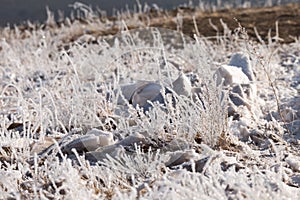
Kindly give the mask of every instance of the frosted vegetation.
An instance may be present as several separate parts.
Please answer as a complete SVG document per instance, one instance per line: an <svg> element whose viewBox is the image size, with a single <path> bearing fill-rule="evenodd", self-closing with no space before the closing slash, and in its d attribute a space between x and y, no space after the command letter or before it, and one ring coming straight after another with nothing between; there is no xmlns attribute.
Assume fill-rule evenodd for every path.
<svg viewBox="0 0 300 200"><path fill-rule="evenodd" d="M114 22L97 20L89 10L85 23L67 22L59 27L54 27L50 12L48 22L44 27L21 31L17 27L13 29L6 28L1 31L0 52L1 81L0 98L0 199L111 199L297 199L300 195L299 116L300 103L298 98L300 61L300 42L295 37L295 42L290 44L280 44L278 35L272 36L266 41L257 42L248 38L245 30L237 23L237 30L228 30L224 25L224 34L212 41L195 35L194 39L172 30L149 28L135 16ZM124 31L116 35L95 38L89 31L91 27L104 31L115 23ZM135 84L147 85L144 91L159 88L159 102L149 99L141 100ZM241 70L232 55L246 57L246 64L253 68L247 72ZM86 33L72 41L69 36L82 31ZM127 30L129 24L140 24L141 29ZM125 97L129 87L136 96ZM237 75L231 71L233 65L237 69Z"/></svg>

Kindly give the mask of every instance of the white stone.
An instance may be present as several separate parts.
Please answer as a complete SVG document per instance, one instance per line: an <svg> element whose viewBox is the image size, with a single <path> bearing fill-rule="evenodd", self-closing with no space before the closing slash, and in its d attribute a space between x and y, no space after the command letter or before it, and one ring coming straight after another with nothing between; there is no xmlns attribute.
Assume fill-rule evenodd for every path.
<svg viewBox="0 0 300 200"><path fill-rule="evenodd" d="M79 152L81 152L85 150L92 151L100 147L101 147L113 144L114 142L113 138L113 134L109 132L102 131L97 129L92 129L86 133L86 135L80 137L68 143L62 147L62 151L66 153L70 153L73 148L77 150Z"/></svg>
<svg viewBox="0 0 300 200"><path fill-rule="evenodd" d="M164 101L163 97L161 94L162 86L159 84L154 82L146 81L140 81L135 83L131 84L124 85L120 87L120 93L123 94L118 97L117 105L126 105L126 100L130 103L135 107L137 107L138 106L142 108L146 111L152 106L149 102L149 101L154 102L158 101L159 103L163 103ZM192 88L191 83L189 79L185 74L181 73L177 79L172 83L173 88L172 88L178 95L191 96L192 92ZM115 94L117 94L119 90L115 90Z"/></svg>
<svg viewBox="0 0 300 200"><path fill-rule="evenodd" d="M289 155L286 159L286 161L292 170L295 171L300 172L300 162L299 158L295 157L296 156Z"/></svg>
<svg viewBox="0 0 300 200"><path fill-rule="evenodd" d="M99 146L105 146L110 145L114 143L113 134L110 132L103 131L98 129L93 128L93 129L87 132L86 135L93 135L97 137L97 139Z"/></svg>
<svg viewBox="0 0 300 200"><path fill-rule="evenodd" d="M245 99L252 100L250 101L255 101L257 98L257 89L255 84L245 84L241 85L240 84L232 86L231 92L234 93L238 94L241 97Z"/></svg>
<svg viewBox="0 0 300 200"><path fill-rule="evenodd" d="M144 107L147 103L147 101L151 101L158 95L159 95L162 88L159 84L155 83L148 83L141 86L142 87L137 88L132 97L132 103L135 108L138 104L140 107Z"/></svg>
<svg viewBox="0 0 300 200"><path fill-rule="evenodd" d="M188 78L185 74L181 72L181 73L177 79L173 82L173 90L179 95L187 96L187 97L191 96L192 88L190 80Z"/></svg>
<svg viewBox="0 0 300 200"><path fill-rule="evenodd" d="M242 69L243 73L247 76L250 81L254 81L255 79L253 72L253 71L250 60L248 55L241 52L239 52L234 54L233 54L229 63L229 65L234 66L235 66Z"/></svg>
<svg viewBox="0 0 300 200"><path fill-rule="evenodd" d="M235 84L250 84L250 80L249 79L243 72L241 68L238 68L234 66L226 65L221 65L223 66L219 67L215 73L217 80L217 84L220 85L224 79L223 85L225 86L229 86Z"/></svg>
<svg viewBox="0 0 300 200"><path fill-rule="evenodd" d="M93 151L87 152L86 157L88 160L93 161L101 161L105 159L107 159L108 156L115 158L120 157L121 152L122 153L125 153L125 151L124 147L129 147L129 146L133 147L135 144L139 146L140 145L146 144L146 140L144 136L143 135L138 133L135 133L114 144L98 148ZM126 152L129 153L131 152Z"/></svg>
<svg viewBox="0 0 300 200"><path fill-rule="evenodd" d="M135 133L127 137L115 144L117 146L125 146L134 145L135 143L138 144L145 144L146 140L145 142L146 138L141 134L139 133Z"/></svg>
<svg viewBox="0 0 300 200"><path fill-rule="evenodd" d="M198 153L197 155L194 150L185 150L187 151L182 151L168 152L169 160L164 164L169 167L173 166L180 165L185 162L190 161L191 159L195 160L199 159Z"/></svg>
<svg viewBox="0 0 300 200"><path fill-rule="evenodd" d="M125 100L130 101L133 95L136 91L139 87L140 88L145 85L149 83L149 81L138 81L138 82L130 84L122 85L121 84L120 91L123 96L123 97L120 95L117 102L119 105L123 105L125 104ZM116 93L120 90L115 90L115 94Z"/></svg>

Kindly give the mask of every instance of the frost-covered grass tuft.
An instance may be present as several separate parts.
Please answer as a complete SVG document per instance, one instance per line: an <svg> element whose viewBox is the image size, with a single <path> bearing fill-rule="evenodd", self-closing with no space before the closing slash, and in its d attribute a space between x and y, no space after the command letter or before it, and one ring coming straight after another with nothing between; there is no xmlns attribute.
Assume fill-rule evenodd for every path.
<svg viewBox="0 0 300 200"><path fill-rule="evenodd" d="M1 30L0 53L1 82L0 87L0 199L55 199L59 198L74 199L272 199L295 199L299 194L300 181L299 138L299 108L297 94L299 83L299 40L291 44L280 44L271 40L267 43L259 43L244 37L241 25L234 33L227 29L225 34L214 41L198 36L191 38L175 31L148 27L137 17L114 21L102 21L90 16L86 22L87 29L83 35L81 31L84 24L77 21L54 28L48 25L43 28L22 31L17 28ZM217 85L215 72L220 66L229 64L230 56L240 51L250 57L249 61L254 71L255 80L241 87ZM124 85L141 81L153 81L162 86L161 95L164 103L149 102L151 109L145 111L142 107L133 105L120 90ZM61 146L75 138L79 138L94 128L113 133L115 143L107 146L100 146L95 150L72 149L65 151ZM193 91L192 95L181 95L173 91L174 82L182 73L188 77ZM89 28L96 27L103 31L116 22L123 30L117 35L95 37L89 32ZM239 88L245 103L238 106L234 104L230 95ZM252 98L247 98L247 87L256 88L257 94ZM142 28L129 31L126 26L131 23L141 24ZM73 40L68 37L78 32L82 35ZM137 142L130 143L134 138ZM92 161L88 158L98 158Z"/></svg>

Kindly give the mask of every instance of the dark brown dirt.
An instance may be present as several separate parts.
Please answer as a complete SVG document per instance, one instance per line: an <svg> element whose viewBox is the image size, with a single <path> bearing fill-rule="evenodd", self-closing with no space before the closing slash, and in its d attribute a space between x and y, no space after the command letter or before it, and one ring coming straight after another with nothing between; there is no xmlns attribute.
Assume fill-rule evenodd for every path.
<svg viewBox="0 0 300 200"><path fill-rule="evenodd" d="M185 34L193 35L196 32L193 20L194 15L200 35L208 37L217 35L217 31L212 27L209 21L216 26L221 35L224 30L221 20L227 25L230 30L234 30L239 26L238 22L245 28L249 36L253 38L257 38L254 29L255 27L263 40L267 40L269 31L271 31L271 35L272 37L276 35L276 20L278 23L279 33L279 37L283 39L283 42L289 43L300 37L300 4L286 4L288 5L281 6L257 8L221 10L216 12L203 12L190 9L178 9L175 11L170 12L170 16L176 16L180 12L184 16L182 29ZM154 26L176 29L177 26L173 20L160 20L156 18L153 18L151 25Z"/></svg>
<svg viewBox="0 0 300 200"><path fill-rule="evenodd" d="M178 8L172 11L150 11L149 13L135 14L135 21L137 16L141 23L137 26L133 25L129 25L128 28L132 29L149 26L154 27L159 27L177 30L178 26L176 22L176 16L181 15L183 20L182 27L179 27L183 32L185 34L192 36L196 33L195 27L194 16L200 36L211 37L224 34L224 23L232 31L239 27L239 22L242 27L246 29L248 36L251 38L257 39L254 29L255 27L263 41L267 41L269 33L273 38L276 34L276 22L278 22L279 37L281 38L280 42L289 43L294 41L300 37L300 4L296 3L279 6L256 8L244 8L219 10L215 12L208 11L204 12L198 9L190 8ZM72 32L67 38L64 38L64 42L67 43L74 41L82 35L87 33L97 37L116 34L120 31L118 25L114 25L109 28L104 29L100 29L88 20L82 19L75 20L85 25L84 28L79 28L76 32ZM49 28L54 30L60 27L63 22L56 24L36 25L19 27L19 30L24 33L31 30L41 28ZM119 20L115 17L110 17L99 20L103 21L114 21ZM130 21L131 16L123 16L125 21ZM26 37L26 33L22 36ZM215 27L213 29L212 23Z"/></svg>
<svg viewBox="0 0 300 200"><path fill-rule="evenodd" d="M264 41L268 41L268 34L273 38L276 34L276 22L278 22L278 27L279 37L282 39L281 42L288 43L295 41L295 39L300 37L300 4L296 3L272 7L252 8L225 9L214 12L205 12L191 8L178 8L172 11L158 12L153 11L145 15L140 15L138 18L153 27L159 27L177 30L178 26L175 19L179 13L183 18L182 29L183 33L191 36L196 33L193 17L194 17L197 24L197 27L200 35L207 37L213 37L218 34L221 35L224 33L224 25L225 23L230 30L234 30L239 27L239 24L246 29L248 36L253 39L257 39L257 36L254 30L255 27L259 35ZM113 34L118 33L118 29L107 30L100 35ZM129 29L138 28L133 26L132 25ZM211 24L215 25L214 29Z"/></svg>
<svg viewBox="0 0 300 200"><path fill-rule="evenodd" d="M196 33L193 17L195 17L199 34L206 37L215 37L217 34L222 35L224 31L223 25L226 24L230 30L234 30L239 27L239 24L246 29L248 36L257 40L257 36L254 30L255 27L259 35L264 41L268 41L268 34L273 38L276 34L276 22L278 22L278 27L279 37L282 39L281 42L288 43L295 41L295 39L300 37L300 4L297 3L271 7L253 8L226 9L213 12L205 12L191 8L177 8L177 10L160 12L155 11L145 14L139 16L139 19L150 26L155 27L159 27L177 30L178 26L176 23L176 17L179 13L183 18L182 29L183 33L191 36ZM112 29L103 31L96 33L96 35L100 35L115 34L119 31L117 27ZM133 26L129 26L129 29L133 29L138 27ZM211 24L215 25L214 29ZM109 19L113 20L115 19L111 18Z"/></svg>

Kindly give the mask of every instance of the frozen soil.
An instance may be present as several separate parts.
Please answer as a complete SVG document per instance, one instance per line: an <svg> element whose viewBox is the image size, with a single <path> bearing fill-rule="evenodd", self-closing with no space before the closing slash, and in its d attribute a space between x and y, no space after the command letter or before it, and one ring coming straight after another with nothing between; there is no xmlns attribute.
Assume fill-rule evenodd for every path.
<svg viewBox="0 0 300 200"><path fill-rule="evenodd" d="M50 12L46 25L29 24L25 27L5 28L1 30L0 53L1 83L0 88L0 199L61 199L214 199L297 199L300 195L300 97L300 59L299 22L299 4L291 4L283 7L232 10L210 13L192 9L180 9L170 13L150 11L150 18L141 13L123 15L118 18L99 18L85 7L81 8L84 18L55 23ZM165 104L150 103L151 110L145 112L134 104L133 94L129 98L119 93L125 85L143 80L176 92L160 92ZM232 62L231 57L239 52L247 56L254 78L244 82L233 73L228 83L216 84L216 71ZM174 85L180 76L186 76L190 82L180 81L178 93ZM267 33L270 28L274 27L278 18L278 31ZM198 27L197 32L191 22L193 13ZM209 26L204 24L210 17L213 25ZM253 33L253 27L257 27L259 37ZM193 95L186 92L190 86ZM189 37L195 32L199 36ZM223 24L218 25L220 17ZM148 28L153 25L160 28ZM142 94L140 89L135 94Z"/></svg>

